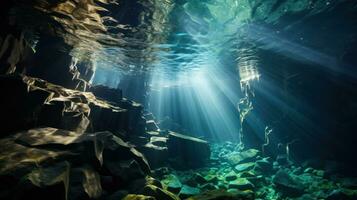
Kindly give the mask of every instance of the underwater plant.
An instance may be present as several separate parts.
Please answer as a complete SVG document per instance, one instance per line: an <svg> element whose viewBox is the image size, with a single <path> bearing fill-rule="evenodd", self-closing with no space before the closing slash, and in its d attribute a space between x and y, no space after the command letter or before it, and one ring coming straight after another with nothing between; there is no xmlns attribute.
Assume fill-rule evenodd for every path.
<svg viewBox="0 0 357 200"><path fill-rule="evenodd" d="M266 156L266 149L268 146L269 144L270 146L270 135L272 134L273 130L271 127L267 126L266 125L264 132L264 139L265 141L262 146L262 155L265 156Z"/></svg>

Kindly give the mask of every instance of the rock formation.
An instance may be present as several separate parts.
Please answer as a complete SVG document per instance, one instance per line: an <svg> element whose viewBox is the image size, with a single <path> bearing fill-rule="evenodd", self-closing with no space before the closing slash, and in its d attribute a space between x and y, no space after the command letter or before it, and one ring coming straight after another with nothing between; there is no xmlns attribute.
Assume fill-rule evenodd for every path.
<svg viewBox="0 0 357 200"><path fill-rule="evenodd" d="M140 121L144 120L141 105L122 98L120 91L97 86L90 89L93 93L70 89L50 83L42 79L21 75L0 75L1 89L7 98L2 98L0 103L3 107L2 113L3 119L1 129L0 181L9 181L11 185L0 185L0 189L7 192L1 194L1 198L9 199L37 198L37 194L42 198L50 198L49 190L59 195L58 199L82 199L114 196L118 190L124 190L129 193L153 196L157 199L179 199L175 195L156 186L146 185L144 181L151 173L150 164L155 167L162 166L168 162L168 148L177 149L179 144L173 144L169 146L165 143L170 137L159 132L155 133L144 130L151 127ZM206 145L205 156L209 155L209 148L206 142L187 137L191 140L184 148L190 148L201 143ZM148 141L140 144L136 138L141 138ZM133 198L129 195L123 198ZM141 150L144 154L140 153L137 149ZM10 187L17 185L16 189Z"/></svg>

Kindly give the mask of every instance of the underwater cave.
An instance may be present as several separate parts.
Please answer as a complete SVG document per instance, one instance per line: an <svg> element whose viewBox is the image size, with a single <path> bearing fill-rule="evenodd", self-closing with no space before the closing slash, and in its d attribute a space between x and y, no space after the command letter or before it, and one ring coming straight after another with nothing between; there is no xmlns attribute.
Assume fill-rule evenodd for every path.
<svg viewBox="0 0 357 200"><path fill-rule="evenodd" d="M94 199L105 200L357 200L357 1L349 0L1 0L0 13L0 199L19 200L25 199L80 200Z"/></svg>

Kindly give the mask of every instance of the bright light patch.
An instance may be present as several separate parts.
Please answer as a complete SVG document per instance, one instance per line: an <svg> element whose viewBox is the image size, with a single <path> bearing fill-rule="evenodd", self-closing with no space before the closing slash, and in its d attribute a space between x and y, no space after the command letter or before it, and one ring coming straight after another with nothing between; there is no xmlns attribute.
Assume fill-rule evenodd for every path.
<svg viewBox="0 0 357 200"><path fill-rule="evenodd" d="M196 136L219 141L222 140L238 140L238 134L240 126L239 119L239 114L236 108L236 104L239 100L239 83L235 74L222 67L215 57L206 58L206 62L201 65L199 69L191 70L185 70L171 75L163 72L167 68L158 69L151 74L151 78L150 85L152 86L148 101L149 109L159 120L170 119L181 126L184 133ZM202 57L198 60L204 60Z"/></svg>

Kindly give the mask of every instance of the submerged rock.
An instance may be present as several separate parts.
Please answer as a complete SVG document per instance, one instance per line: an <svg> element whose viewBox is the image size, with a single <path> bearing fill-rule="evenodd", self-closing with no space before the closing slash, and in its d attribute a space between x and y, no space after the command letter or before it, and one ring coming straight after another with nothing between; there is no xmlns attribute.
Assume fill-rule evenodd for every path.
<svg viewBox="0 0 357 200"><path fill-rule="evenodd" d="M214 185L216 184L210 183L205 183L207 184L200 185L200 189L202 190L209 191L207 190L212 190L219 189L218 186Z"/></svg>
<svg viewBox="0 0 357 200"><path fill-rule="evenodd" d="M295 199L296 200L314 200L317 198L310 194L305 194L303 195L302 196Z"/></svg>
<svg viewBox="0 0 357 200"><path fill-rule="evenodd" d="M123 198L120 200L156 200L156 198L149 196L134 194L129 194L127 195Z"/></svg>
<svg viewBox="0 0 357 200"><path fill-rule="evenodd" d="M263 158L265 159L258 160L255 162L254 171L259 172L259 173L267 175L272 173L273 171L273 166L272 164L269 160L269 158Z"/></svg>
<svg viewBox="0 0 357 200"><path fill-rule="evenodd" d="M169 154L170 158L174 159L174 167L178 168L182 168L199 167L205 165L209 159L210 155L210 148L208 142L197 138L173 132L169 132L169 137L167 142L167 146L169 150Z"/></svg>
<svg viewBox="0 0 357 200"><path fill-rule="evenodd" d="M225 180L228 181L232 181L238 178L237 174L233 171L229 172L227 175L226 173Z"/></svg>
<svg viewBox="0 0 357 200"><path fill-rule="evenodd" d="M298 196L304 193L304 185L298 180L292 176L287 173L287 172L283 170L279 170L274 176L273 178L273 182L276 186L279 191L288 196Z"/></svg>
<svg viewBox="0 0 357 200"><path fill-rule="evenodd" d="M357 188L357 178L343 178L339 181L341 181L341 185L345 188L349 189L353 189L356 190Z"/></svg>
<svg viewBox="0 0 357 200"><path fill-rule="evenodd" d="M179 193L182 187L182 184L178 178L174 175L171 174L167 176L166 175L165 179L162 180L163 184L166 185L167 189L168 190L176 194Z"/></svg>
<svg viewBox="0 0 357 200"><path fill-rule="evenodd" d="M150 120L146 121L146 130L149 131L158 131L160 130L158 126L154 120Z"/></svg>
<svg viewBox="0 0 357 200"><path fill-rule="evenodd" d="M191 196L198 195L200 193L200 189L199 189L195 187L191 187L187 185L183 185L183 186L180 191L179 196L181 199L185 199Z"/></svg>
<svg viewBox="0 0 357 200"><path fill-rule="evenodd" d="M214 183L215 185L218 181L218 177L214 174L206 174L208 175L204 176L205 181L209 183Z"/></svg>
<svg viewBox="0 0 357 200"><path fill-rule="evenodd" d="M254 198L254 193L250 191L243 191L245 192L238 191L232 192L228 192L225 190L211 190L195 196L190 197L186 200L253 200Z"/></svg>
<svg viewBox="0 0 357 200"><path fill-rule="evenodd" d="M326 198L326 200L353 200L357 199L357 190L341 189L334 189Z"/></svg>
<svg viewBox="0 0 357 200"><path fill-rule="evenodd" d="M174 194L168 191L162 189L156 186L152 185L146 185L143 190L143 194L146 195L155 197L156 200L179 200L179 198Z"/></svg>
<svg viewBox="0 0 357 200"><path fill-rule="evenodd" d="M166 144L167 138L163 137L158 137L155 136L151 137L149 142L144 145L140 146L138 146L138 148L145 156L148 160L152 168L156 168L164 166L166 162L167 164L169 154L168 149Z"/></svg>
<svg viewBox="0 0 357 200"><path fill-rule="evenodd" d="M248 171L254 168L255 164L254 162L247 162L249 163L244 163L236 165L234 168L234 169L237 173L245 171Z"/></svg>
<svg viewBox="0 0 357 200"><path fill-rule="evenodd" d="M256 156L258 155L259 151L255 149L248 149L248 150L241 152L233 152L228 154L224 156L226 160L227 160L229 164L234 165L234 166L244 162L248 162L253 161Z"/></svg>
<svg viewBox="0 0 357 200"><path fill-rule="evenodd" d="M247 179L245 178L238 178L234 180L229 182L228 187L233 189L244 190L253 190L255 186Z"/></svg>

